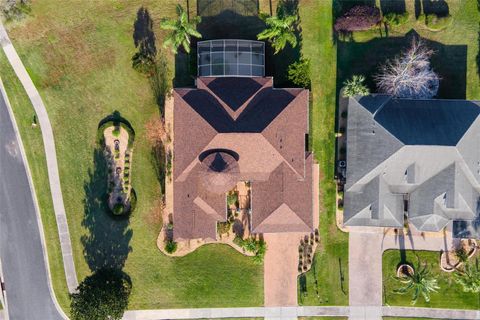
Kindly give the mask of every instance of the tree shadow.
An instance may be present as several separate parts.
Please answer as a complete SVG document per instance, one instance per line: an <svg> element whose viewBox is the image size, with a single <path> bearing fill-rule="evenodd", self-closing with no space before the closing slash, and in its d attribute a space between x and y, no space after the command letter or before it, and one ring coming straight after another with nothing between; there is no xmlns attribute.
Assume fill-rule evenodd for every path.
<svg viewBox="0 0 480 320"><path fill-rule="evenodd" d="M165 104L166 98L169 93L171 88L170 75L170 70L168 66L168 62L165 56L162 51L158 51L157 57L154 68L155 68L153 73L149 78L150 85L153 92L155 101L159 109L160 114L164 117Z"/></svg>
<svg viewBox="0 0 480 320"><path fill-rule="evenodd" d="M449 8L448 3L444 0L422 0L423 11L425 15L434 14L440 17L444 17L449 15Z"/></svg>
<svg viewBox="0 0 480 320"><path fill-rule="evenodd" d="M153 166L155 170L156 176L161 186L162 194L165 194L165 189L166 167L166 154L164 145L161 142L157 142L151 149L151 159Z"/></svg>
<svg viewBox="0 0 480 320"><path fill-rule="evenodd" d="M394 13L401 14L406 12L406 5L404 0L380 0L380 7L383 15L390 13Z"/></svg>
<svg viewBox="0 0 480 320"><path fill-rule="evenodd" d="M136 49L137 48L148 56L154 57L157 51L155 41L155 35L153 31L153 21L150 16L148 9L142 6L137 12L137 17L134 23L133 38Z"/></svg>
<svg viewBox="0 0 480 320"><path fill-rule="evenodd" d="M415 0L414 4L415 18L416 19L420 18L419 17L422 13L422 3L421 1L423 0Z"/></svg>
<svg viewBox="0 0 480 320"><path fill-rule="evenodd" d="M412 37L420 37L413 29L412 30L402 37L376 38L369 41L360 43L345 41L338 41L337 48L337 96L345 80L356 74L365 75L366 82L372 93L377 91L373 76L379 72L379 66L389 59L393 58L410 46ZM434 50L434 54L431 59L431 64L434 71L438 73L441 78L439 91L437 97L448 99L465 99L466 95L467 48L467 45L447 45L427 39L423 39L426 46Z"/></svg>
<svg viewBox="0 0 480 320"><path fill-rule="evenodd" d="M112 216L109 212L107 202L108 198L107 189L108 174L107 163L103 149L99 147L93 151L93 159L94 169L89 171L89 178L84 185L85 196L84 205L84 217L81 225L87 229L87 233L81 237L81 241L84 247L84 257L92 272L102 269L114 269L121 270L124 266L126 260L132 249L129 243L132 237L133 232L129 225L129 220L125 218L117 218Z"/></svg>

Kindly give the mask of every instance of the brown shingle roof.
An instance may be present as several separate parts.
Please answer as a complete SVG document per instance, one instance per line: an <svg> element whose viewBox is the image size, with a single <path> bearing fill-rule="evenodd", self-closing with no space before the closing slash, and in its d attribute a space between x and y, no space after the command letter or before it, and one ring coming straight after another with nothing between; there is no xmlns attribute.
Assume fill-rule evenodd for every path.
<svg viewBox="0 0 480 320"><path fill-rule="evenodd" d="M270 232L308 231L313 229L312 196L312 155L305 152L305 135L308 131L308 91L301 89L274 89L272 78L197 78L197 89L175 89L174 98L174 155L173 159L174 201L174 238L215 238L216 227L215 222L226 219L226 196L223 189L219 192L212 192L216 183L223 180L222 188L233 184L233 177L240 181L252 181L252 231L261 233ZM208 156L226 154L228 165L237 168L234 172L208 172L215 175L215 183L205 183L209 178L202 163Z"/></svg>

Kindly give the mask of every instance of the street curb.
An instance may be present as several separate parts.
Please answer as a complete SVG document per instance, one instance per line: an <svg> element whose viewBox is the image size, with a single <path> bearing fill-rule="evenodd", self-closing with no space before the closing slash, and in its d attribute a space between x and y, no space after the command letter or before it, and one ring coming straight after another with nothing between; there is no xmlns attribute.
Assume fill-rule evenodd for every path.
<svg viewBox="0 0 480 320"><path fill-rule="evenodd" d="M32 196L40 234L42 251L43 251L44 261L48 278L48 286L51 297L57 310L62 317L67 320L69 319L59 304L56 298L52 283L52 279L50 271L49 260L46 244L44 230L37 198L33 183L32 177L24 147L15 117L2 81L0 76L0 92L5 102L15 133L18 143L23 165L27 174L30 191ZM6 320L8 320L8 311L7 306L5 306L7 316Z"/></svg>
<svg viewBox="0 0 480 320"><path fill-rule="evenodd" d="M2 319L5 320L9 320L8 307L6 293L7 292L0 288L0 303L2 303L3 309L4 310L0 310L0 313L4 312L2 313L6 316ZM5 281L2 268L1 258L0 260L0 283L3 282ZM1 78L0 81L0 88L3 84L1 82Z"/></svg>

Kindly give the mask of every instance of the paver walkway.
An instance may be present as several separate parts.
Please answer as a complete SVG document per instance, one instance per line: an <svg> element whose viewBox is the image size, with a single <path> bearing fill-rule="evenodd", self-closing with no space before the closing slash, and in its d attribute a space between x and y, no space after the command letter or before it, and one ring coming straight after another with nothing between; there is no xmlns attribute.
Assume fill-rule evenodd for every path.
<svg viewBox="0 0 480 320"><path fill-rule="evenodd" d="M264 234L264 239L267 244L267 249L264 260L264 296L265 306L297 306L297 285L298 263L298 248L300 241L304 235L303 233L277 233L275 234Z"/></svg>
<svg viewBox="0 0 480 320"><path fill-rule="evenodd" d="M2 23L0 21L0 43L7 58L13 69L23 86L34 108L40 125L46 157L49 181L61 247L61 249L68 288L70 292L74 291L78 285L72 253L71 241L65 211L61 189L53 132L44 103L11 42Z"/></svg>

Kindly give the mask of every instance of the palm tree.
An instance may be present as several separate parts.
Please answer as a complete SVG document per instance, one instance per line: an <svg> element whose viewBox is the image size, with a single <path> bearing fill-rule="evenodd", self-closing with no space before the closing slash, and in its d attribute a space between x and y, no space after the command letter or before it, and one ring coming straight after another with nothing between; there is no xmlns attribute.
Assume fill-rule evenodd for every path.
<svg viewBox="0 0 480 320"><path fill-rule="evenodd" d="M266 22L267 28L257 35L257 40L268 40L272 45L275 50L275 54L282 50L288 42L292 47L296 47L297 43L297 39L295 33L295 24L298 18L297 15L269 16L261 15L260 18Z"/></svg>
<svg viewBox="0 0 480 320"><path fill-rule="evenodd" d="M397 280L405 286L398 289L394 290L394 292L400 294L404 294L408 293L413 290L411 304L415 305L421 293L427 303L430 301L430 293L435 292L440 288L437 283L437 279L431 276L426 264L423 264L423 269L419 262L416 269L415 267L415 272L412 274L409 273L404 276L406 277L396 277Z"/></svg>
<svg viewBox="0 0 480 320"><path fill-rule="evenodd" d="M455 281L463 287L464 292L480 293L480 269L477 260L476 263L467 262L463 271L459 271L454 273Z"/></svg>
<svg viewBox="0 0 480 320"><path fill-rule="evenodd" d="M344 82L344 86L343 95L346 97L353 97L357 95L364 96L368 95L370 93L368 88L364 83L366 78L362 75L353 75L351 79L347 80Z"/></svg>
<svg viewBox="0 0 480 320"><path fill-rule="evenodd" d="M192 36L197 38L201 38L202 36L196 29L196 25L201 22L201 17L197 16L190 21L189 21L187 12L183 8L179 3L176 7L177 15L177 19L170 19L172 20L164 19L161 23L161 28L167 30L171 30L170 34L167 35L163 43L163 47L171 47L172 51L176 54L180 45L188 54L190 51L190 39Z"/></svg>

